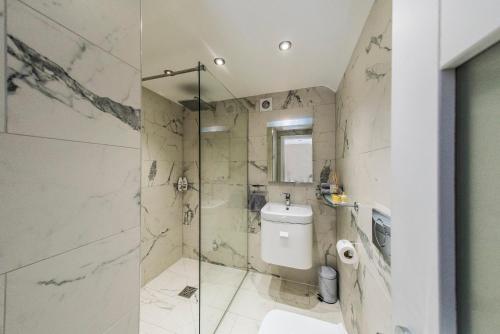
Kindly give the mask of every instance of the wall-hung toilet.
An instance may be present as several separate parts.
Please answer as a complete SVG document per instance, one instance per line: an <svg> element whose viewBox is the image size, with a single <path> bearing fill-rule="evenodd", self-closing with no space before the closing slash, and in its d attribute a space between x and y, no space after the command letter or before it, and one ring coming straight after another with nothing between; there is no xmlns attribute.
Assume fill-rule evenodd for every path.
<svg viewBox="0 0 500 334"><path fill-rule="evenodd" d="M310 205L288 205L270 202L265 205L261 210L261 256L264 261L271 264L304 270L312 268L313 234L313 213Z"/></svg>

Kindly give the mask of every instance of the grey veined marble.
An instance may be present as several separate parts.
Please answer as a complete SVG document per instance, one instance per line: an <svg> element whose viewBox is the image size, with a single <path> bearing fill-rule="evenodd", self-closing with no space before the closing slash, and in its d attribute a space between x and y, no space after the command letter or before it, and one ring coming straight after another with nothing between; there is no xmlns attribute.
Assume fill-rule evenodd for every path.
<svg viewBox="0 0 500 334"><path fill-rule="evenodd" d="M7 53L23 64L20 68L8 67L7 89L9 94L15 94L19 86L15 83L19 80L22 81L32 88L37 90L44 95L66 105L72 109L74 96L88 102L101 111L112 115L126 124L135 130L139 130L140 126L140 110L117 102L107 97L98 95L88 89L76 80L63 68L27 45L12 35L8 34L7 39ZM60 93L64 90L69 90L71 95L64 95ZM82 53L86 50L82 45Z"/></svg>
<svg viewBox="0 0 500 334"><path fill-rule="evenodd" d="M140 74L138 70L104 51L93 44L36 12L18 1L9 0L7 9L9 14L7 22L7 114L7 132L36 136L115 145L138 148L140 144Z"/></svg>
<svg viewBox="0 0 500 334"><path fill-rule="evenodd" d="M360 260L357 268L339 262L341 305L345 324L348 331L353 334L388 333L392 331L391 318L392 308L390 268L372 242L371 225L372 207L390 208L390 135L391 49L391 0L376 0L366 22L343 79L337 91L336 126L336 152L335 169L348 195L353 199L363 204L358 211L351 209L337 209L337 232L339 239L351 240L357 243Z"/></svg>

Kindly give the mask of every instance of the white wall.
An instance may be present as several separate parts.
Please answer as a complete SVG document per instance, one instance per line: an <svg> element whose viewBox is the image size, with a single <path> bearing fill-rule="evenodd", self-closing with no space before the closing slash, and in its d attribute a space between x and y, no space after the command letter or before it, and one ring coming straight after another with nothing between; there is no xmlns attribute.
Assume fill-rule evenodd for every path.
<svg viewBox="0 0 500 334"><path fill-rule="evenodd" d="M454 67L458 66L500 39L500 2L490 0L473 1L457 0L434 0L412 1L395 1L393 9L393 48L392 127L393 149L392 153L393 243L393 324L408 327L412 333L456 333L454 233Z"/></svg>
<svg viewBox="0 0 500 334"><path fill-rule="evenodd" d="M393 244L392 255L393 291L393 324L408 327L412 333L455 333L454 319L453 272L454 268L453 247L453 118L445 118L453 114L453 109L446 106L447 98L453 98L453 77L448 73L440 72L439 2L432 0L410 1L394 1L393 12L393 74L392 97L392 188Z"/></svg>
<svg viewBox="0 0 500 334"><path fill-rule="evenodd" d="M500 39L500 1L496 0L441 0L441 65L446 68L450 68L458 65L484 50Z"/></svg>

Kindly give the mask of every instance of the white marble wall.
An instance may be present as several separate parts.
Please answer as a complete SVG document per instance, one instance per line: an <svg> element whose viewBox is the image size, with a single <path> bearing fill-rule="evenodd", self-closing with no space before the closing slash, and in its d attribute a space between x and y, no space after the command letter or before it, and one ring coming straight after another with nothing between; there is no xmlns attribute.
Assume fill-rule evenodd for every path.
<svg viewBox="0 0 500 334"><path fill-rule="evenodd" d="M247 156L248 110L241 102L234 100L216 102L214 111L204 110L201 114L201 127L222 126L227 129L221 132L207 133L202 133L201 140L201 191L201 206L198 206L198 188L197 184L198 176L198 136L194 133L198 130L196 113L187 111L185 128L186 134L184 151L185 161L185 171L190 181L194 182L191 188L184 196L184 214L192 210L194 219L185 221L184 232L184 244L185 256L196 257L198 253L198 212L201 207L202 219L202 233L201 240L202 258L208 262L239 268L246 268L247 238L246 234L247 218L246 210L247 200Z"/></svg>
<svg viewBox="0 0 500 334"><path fill-rule="evenodd" d="M118 327L120 332L136 332L139 285L140 163L140 62L132 56L140 53L140 0L130 0L122 11L112 4L93 1L95 6L74 2L28 1L6 0L6 7L6 33L2 21L0 27L6 47L0 42L0 61L6 60L6 74L0 66L3 81L0 97L7 90L6 100L0 102L0 191L2 232L0 236L0 301L0 333L111 333ZM120 40L115 35L126 35L129 55L120 48ZM126 19L128 30L122 25Z"/></svg>
<svg viewBox="0 0 500 334"><path fill-rule="evenodd" d="M272 93L243 99L250 109L249 118L249 150L248 154L249 182L250 192L254 189L251 185L260 184L266 186L269 201L284 202L281 192L289 192L293 203L307 203L312 206L314 214L314 251L313 268L309 270L297 270L268 264L262 261L260 254L260 217L258 213L249 212L248 222L249 228L249 241L248 248L249 252L248 265L251 270L270 274L294 281L311 284L317 284L317 267L323 264L327 253L329 265L336 266L336 256L334 251L336 240L336 221L335 210L322 204L315 196L315 187L319 183L322 170L328 177L330 170L334 169L335 147L332 143L335 139L335 93L326 87L314 87L284 92ZM267 167L267 121L290 117L310 115L314 116L313 137L313 184L307 185L280 184L268 182ZM273 111L260 113L259 108L259 100L265 97L273 97Z"/></svg>
<svg viewBox="0 0 500 334"><path fill-rule="evenodd" d="M336 96L336 169L347 194L353 199L361 203L359 212L349 209L337 209L337 233L339 239L347 239L358 243L356 247L360 255L360 263L357 269L339 262L340 280L340 297L344 320L350 334L391 333L391 279L390 266L384 261L372 242L371 214L374 207L387 211L391 206L390 191L390 121L391 63L391 0L376 0L373 6Z"/></svg>
<svg viewBox="0 0 500 334"><path fill-rule="evenodd" d="M182 175L183 153L183 120L184 108L173 102L143 87L142 92L142 111L143 117L142 136L141 227L141 262L142 284L144 285L178 260L182 255L182 195L177 189L177 180Z"/></svg>
<svg viewBox="0 0 500 334"><path fill-rule="evenodd" d="M184 117L183 157L183 174L187 177L189 184L188 191L183 193L182 204L183 202L183 216L182 220L183 228L182 239L183 245L183 256L194 259L199 259L199 216L200 212L199 197L199 191L200 187L199 178L199 116L198 112L193 112L186 110Z"/></svg>

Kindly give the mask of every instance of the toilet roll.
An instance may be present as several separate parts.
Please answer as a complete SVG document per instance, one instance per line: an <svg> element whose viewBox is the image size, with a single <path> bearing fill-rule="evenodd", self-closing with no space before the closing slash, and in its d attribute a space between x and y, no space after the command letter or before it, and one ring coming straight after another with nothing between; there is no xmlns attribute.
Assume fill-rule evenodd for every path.
<svg viewBox="0 0 500 334"><path fill-rule="evenodd" d="M352 265L356 265L358 263L359 259L358 254L354 246L350 241L346 240L339 240L336 245L337 250L340 260L344 263Z"/></svg>

